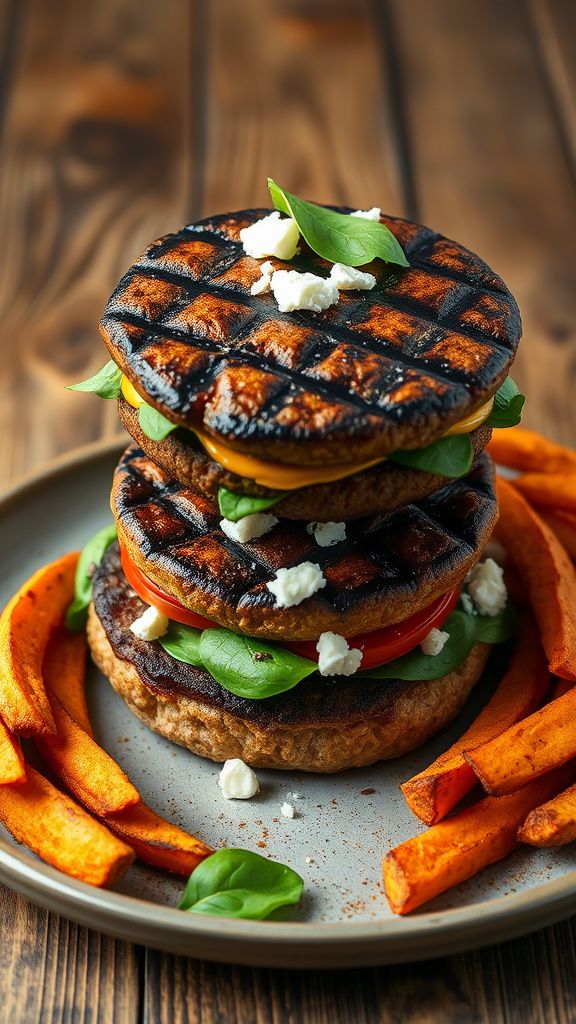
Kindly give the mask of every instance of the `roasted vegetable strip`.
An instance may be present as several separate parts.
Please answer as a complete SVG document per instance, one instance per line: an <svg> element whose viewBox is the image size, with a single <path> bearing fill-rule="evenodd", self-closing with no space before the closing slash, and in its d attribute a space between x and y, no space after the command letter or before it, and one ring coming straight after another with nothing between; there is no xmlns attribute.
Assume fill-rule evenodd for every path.
<svg viewBox="0 0 576 1024"><path fill-rule="evenodd" d="M85 677L87 646L85 633L72 633L64 628L60 628L53 635L48 644L43 664L43 673L46 686L58 699L63 707L79 726L92 736L93 732L87 709L85 693Z"/></svg>
<svg viewBox="0 0 576 1024"><path fill-rule="evenodd" d="M0 784L6 784L22 782L25 780L26 776L23 756L19 740L11 734L0 718Z"/></svg>
<svg viewBox="0 0 576 1024"><path fill-rule="evenodd" d="M191 873L200 861L213 852L211 848L190 834L165 820L141 802L120 813L107 816L105 820L107 827L131 846L139 859L158 868L180 875L187 876Z"/></svg>
<svg viewBox="0 0 576 1024"><path fill-rule="evenodd" d="M519 427L494 430L488 449L494 460L498 463L518 470L555 473L576 472L576 452L560 445L535 432Z"/></svg>
<svg viewBox="0 0 576 1024"><path fill-rule="evenodd" d="M533 809L529 814L519 832L519 838L522 842L539 847L552 847L565 845L576 840L576 785L573 785L546 803Z"/></svg>
<svg viewBox="0 0 576 1024"><path fill-rule="evenodd" d="M533 505L538 509L557 510L576 514L576 471L571 473L554 474L538 473L531 473L520 476L513 480L513 486Z"/></svg>

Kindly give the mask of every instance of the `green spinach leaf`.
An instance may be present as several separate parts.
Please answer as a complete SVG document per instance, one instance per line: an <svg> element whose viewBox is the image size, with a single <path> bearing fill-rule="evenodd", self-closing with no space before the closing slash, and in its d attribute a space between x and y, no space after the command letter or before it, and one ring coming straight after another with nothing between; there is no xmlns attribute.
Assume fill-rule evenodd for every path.
<svg viewBox="0 0 576 1024"><path fill-rule="evenodd" d="M410 266L397 239L384 224L340 213L301 199L284 190L269 177L268 186L275 207L293 218L306 242L315 253L334 263L339 262L349 266L364 265L376 258L404 267Z"/></svg>
<svg viewBox="0 0 576 1024"><path fill-rule="evenodd" d="M232 522L237 522L249 515L262 512L275 505L282 500L285 494L270 498L263 498L236 494L221 486L218 491L218 502L220 511L223 517Z"/></svg>
<svg viewBox="0 0 576 1024"><path fill-rule="evenodd" d="M177 660L196 667L202 667L203 665L199 650L202 630L176 622L171 620L168 632L159 638L159 643L171 656Z"/></svg>
<svg viewBox="0 0 576 1024"><path fill-rule="evenodd" d="M441 438L427 447L410 450L402 450L391 453L387 458L400 464L427 472L436 474L449 478L458 478L469 472L473 459L473 449L468 433L459 435L451 435Z"/></svg>
<svg viewBox="0 0 576 1024"><path fill-rule="evenodd" d="M202 861L192 872L178 908L191 913L243 919L264 920L280 907L299 904L303 889L303 879L289 867L270 860L248 850L223 848L219 850Z"/></svg>
<svg viewBox="0 0 576 1024"><path fill-rule="evenodd" d="M519 392L517 386L511 377L507 377L494 396L494 407L484 424L490 427L503 428L517 426L521 421L523 408L525 403L525 396Z"/></svg>
<svg viewBox="0 0 576 1024"><path fill-rule="evenodd" d="M97 394L100 397L107 400L116 399L120 396L121 390L122 370L115 364L113 360L110 360L94 375L90 378L77 384L67 386L67 389L82 392L89 392Z"/></svg>
<svg viewBox="0 0 576 1024"><path fill-rule="evenodd" d="M155 441L161 441L172 432L178 428L178 425L173 423L157 410L146 403L142 403L138 410L138 421L141 428L146 436Z"/></svg>
<svg viewBox="0 0 576 1024"><path fill-rule="evenodd" d="M203 664L217 682L230 692L249 699L267 698L294 688L303 679L318 670L317 663L301 657L280 646L267 643L256 638L240 635L226 629L205 629L200 637L199 652Z"/></svg>
<svg viewBox="0 0 576 1024"><path fill-rule="evenodd" d="M95 569L100 563L107 549L116 538L117 534L115 526L111 524L98 531L87 543L81 553L77 566L75 576L75 592L74 597L67 609L65 619L66 627L72 632L81 632L86 626L88 608L92 595L92 577Z"/></svg>

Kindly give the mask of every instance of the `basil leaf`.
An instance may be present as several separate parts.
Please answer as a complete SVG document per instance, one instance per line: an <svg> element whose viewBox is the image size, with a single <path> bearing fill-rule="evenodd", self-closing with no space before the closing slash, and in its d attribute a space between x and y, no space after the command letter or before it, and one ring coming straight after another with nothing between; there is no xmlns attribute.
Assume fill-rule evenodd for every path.
<svg viewBox="0 0 576 1024"><path fill-rule="evenodd" d="M282 647L267 643L256 638L237 634L224 628L203 630L200 640L199 653L203 664L217 682L229 691L241 697L252 699L267 698L294 688L300 681L318 670L317 663L301 657Z"/></svg>
<svg viewBox="0 0 576 1024"><path fill-rule="evenodd" d="M108 525L96 533L88 542L82 550L77 566L75 576L75 595L66 612L65 619L66 627L72 632L79 632L86 627L87 612L92 596L92 577L95 569L100 563L107 549L117 536L115 525Z"/></svg>
<svg viewBox="0 0 576 1024"><path fill-rule="evenodd" d="M202 667L203 663L199 652L200 638L203 631L171 620L168 632L159 638L159 642L166 652L177 660L198 667Z"/></svg>
<svg viewBox="0 0 576 1024"><path fill-rule="evenodd" d="M122 370L115 364L113 360L110 360L92 377L77 384L67 386L67 389L82 392L91 392L96 394L100 397L107 400L116 399L120 396L121 390Z"/></svg>
<svg viewBox="0 0 576 1024"><path fill-rule="evenodd" d="M161 441L172 432L178 428L178 425L173 423L157 410L146 403L142 403L138 410L138 421L141 428L146 436L155 441Z"/></svg>
<svg viewBox="0 0 576 1024"><path fill-rule="evenodd" d="M475 636L476 642L493 643L504 643L511 639L516 633L518 622L518 617L512 605L508 605L503 612L495 616L479 615L474 615L475 627Z"/></svg>
<svg viewBox="0 0 576 1024"><path fill-rule="evenodd" d="M298 904L303 890L303 879L289 867L270 860L248 850L223 848L204 859L192 872L178 908L192 913L244 919L263 920L280 907Z"/></svg>
<svg viewBox="0 0 576 1024"><path fill-rule="evenodd" d="M523 408L525 403L525 396L521 394L512 378L508 377L495 394L493 409L484 424L490 427L505 428L518 425L521 421Z"/></svg>
<svg viewBox="0 0 576 1024"><path fill-rule="evenodd" d="M410 450L402 450L391 453L387 457L391 460L406 466L450 478L458 478L469 472L473 459L473 449L468 433L459 435L451 435L441 438L427 447Z"/></svg>
<svg viewBox="0 0 576 1024"><path fill-rule="evenodd" d="M223 517L232 522L237 522L249 515L261 512L275 505L285 497L285 492L273 498L263 498L236 494L221 486L218 491L218 502L220 511Z"/></svg>
<svg viewBox="0 0 576 1024"><path fill-rule="evenodd" d="M339 262L349 266L365 265L375 258L407 268L409 264L397 239L384 224L340 213L301 199L284 190L268 177L268 187L275 207L293 218L306 242L313 251L333 263Z"/></svg>

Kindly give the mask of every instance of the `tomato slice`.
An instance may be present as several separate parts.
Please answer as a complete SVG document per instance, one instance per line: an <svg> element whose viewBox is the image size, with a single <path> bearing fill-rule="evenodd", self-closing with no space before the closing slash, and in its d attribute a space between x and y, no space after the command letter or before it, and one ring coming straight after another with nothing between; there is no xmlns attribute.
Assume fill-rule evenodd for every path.
<svg viewBox="0 0 576 1024"><path fill-rule="evenodd" d="M362 670L378 667L407 653L419 644L428 634L432 628L439 628L453 610L458 600L461 588L457 587L434 600L430 605L402 622L349 638L349 646L363 651ZM186 608L175 598L163 591L136 566L122 546L121 551L122 566L127 579L134 590L146 603L153 605L173 620L199 629L218 628L219 624L205 618ZM295 653L310 660L317 661L316 641L285 641L280 644Z"/></svg>
<svg viewBox="0 0 576 1024"><path fill-rule="evenodd" d="M361 670L375 668L399 657L416 647L428 634L432 628L439 628L453 610L459 598L461 588L457 587L434 600L431 604L404 621L367 633L357 635L348 639L349 646L363 651ZM319 660L315 641L303 641L301 642L283 642L285 646L294 653L312 660Z"/></svg>

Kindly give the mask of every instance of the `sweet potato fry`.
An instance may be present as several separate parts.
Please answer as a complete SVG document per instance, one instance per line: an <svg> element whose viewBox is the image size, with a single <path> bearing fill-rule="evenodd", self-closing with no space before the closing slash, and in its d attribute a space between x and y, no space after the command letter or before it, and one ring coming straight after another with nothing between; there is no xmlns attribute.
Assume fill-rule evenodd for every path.
<svg viewBox="0 0 576 1024"><path fill-rule="evenodd" d="M576 840L576 785L573 785L556 796L550 801L531 810L519 831L519 841L538 847L553 847L565 845Z"/></svg>
<svg viewBox="0 0 576 1024"><path fill-rule="evenodd" d="M502 465L525 471L560 473L576 471L576 452L547 439L539 434L520 427L494 430L488 449L494 460Z"/></svg>
<svg viewBox="0 0 576 1024"><path fill-rule="evenodd" d="M562 510L556 509L546 510L540 509L539 513L541 517L554 532L566 550L572 560L576 562L576 514Z"/></svg>
<svg viewBox="0 0 576 1024"><path fill-rule="evenodd" d="M527 591L538 622L543 646L547 655L551 672L563 678L576 680L576 570L556 536L511 484L497 476L497 493L500 506L500 516L494 533L505 547L521 578Z"/></svg>
<svg viewBox="0 0 576 1024"><path fill-rule="evenodd" d="M552 690L550 694L550 701L554 701L570 691L574 685L573 681L562 679L555 679Z"/></svg>
<svg viewBox="0 0 576 1024"><path fill-rule="evenodd" d="M479 780L463 756L463 751L477 746L497 736L540 706L550 685L550 674L532 616L528 614L523 620L517 645L507 670L493 696L466 732L430 766L401 786L406 802L415 815L429 826L443 819L446 815Z"/></svg>
<svg viewBox="0 0 576 1024"><path fill-rule="evenodd" d="M193 836L162 818L141 802L120 813L107 816L105 822L108 828L132 847L139 859L153 866L179 875L188 876L202 859L214 852L211 848Z"/></svg>
<svg viewBox="0 0 576 1024"><path fill-rule="evenodd" d="M122 876L134 859L134 854L130 847L109 832L103 824L95 820L69 797L61 792L33 768L28 765L26 781L18 785L0 786L0 819L16 839L27 846L48 863L69 875L96 886L109 885Z"/></svg>
<svg viewBox="0 0 576 1024"><path fill-rule="evenodd" d="M26 777L23 754L21 748L20 743L17 737L13 736L4 724L0 718L0 785L6 784L23 782Z"/></svg>
<svg viewBox="0 0 576 1024"><path fill-rule="evenodd" d="M503 858L518 846L518 829L532 808L557 793L567 781L567 769L561 769L543 777L516 793L502 798L488 797L393 849L383 860L383 874L386 894L392 910L398 914L406 914L432 899L441 893L473 876L483 868Z"/></svg>
<svg viewBox="0 0 576 1024"><path fill-rule="evenodd" d="M73 633L62 626L54 632L49 641L42 668L45 685L58 699L71 718L85 731L92 736L93 732L87 709L85 693L85 677L87 646L85 633Z"/></svg>
<svg viewBox="0 0 576 1024"><path fill-rule="evenodd" d="M55 732L55 726L43 682L41 668L47 643L52 630L61 620L73 593L74 575L78 554L70 553L41 569L28 580L11 600L0 615L0 712L7 726L14 732L25 736Z"/></svg>
<svg viewBox="0 0 576 1024"><path fill-rule="evenodd" d="M540 776L576 757L576 686L570 691L516 724L497 737L472 750L464 750L464 756L488 793L499 796L514 792Z"/></svg>
<svg viewBox="0 0 576 1024"><path fill-rule="evenodd" d="M558 510L576 514L576 472L559 474L535 473L524 474L511 481L514 487L537 509Z"/></svg>
<svg viewBox="0 0 576 1024"><path fill-rule="evenodd" d="M36 744L45 761L71 792L86 808L101 817L120 811L137 803L140 798L139 793L119 766L95 741L90 735L77 724L65 710L54 694L49 694L51 708L57 728L57 734L35 737Z"/></svg>

